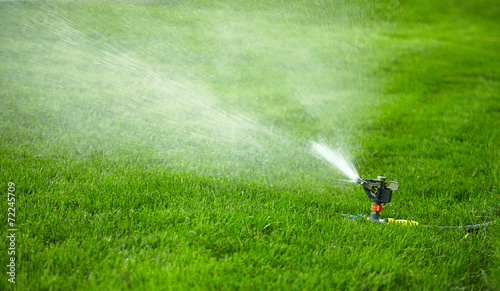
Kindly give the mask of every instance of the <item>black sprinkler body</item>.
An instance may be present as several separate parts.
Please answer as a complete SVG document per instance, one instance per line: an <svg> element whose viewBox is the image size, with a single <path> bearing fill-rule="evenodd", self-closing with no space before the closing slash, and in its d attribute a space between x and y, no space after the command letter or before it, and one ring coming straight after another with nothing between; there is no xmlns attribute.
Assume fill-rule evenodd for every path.
<svg viewBox="0 0 500 291"><path fill-rule="evenodd" d="M399 183L392 181L388 183L386 182L386 178L382 176L378 176L377 179L360 179L356 182L361 185L366 194L367 194L368 198L372 200L371 211L371 219L376 222L379 222L380 212L384 210L384 205L391 202L392 192L399 189Z"/></svg>

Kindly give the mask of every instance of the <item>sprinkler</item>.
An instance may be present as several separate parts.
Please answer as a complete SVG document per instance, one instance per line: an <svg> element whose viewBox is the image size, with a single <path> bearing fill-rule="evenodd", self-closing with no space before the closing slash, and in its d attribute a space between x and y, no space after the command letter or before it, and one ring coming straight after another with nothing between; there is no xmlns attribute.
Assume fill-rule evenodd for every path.
<svg viewBox="0 0 500 291"><path fill-rule="evenodd" d="M399 189L399 185L397 182L393 181L387 183L386 178L382 176L378 176L376 180L374 179L363 179L359 178L357 183L361 185L366 193L368 198L372 200L371 210L371 214L370 219L375 222L380 222L380 212L384 210L384 205L391 202L392 192Z"/></svg>
<svg viewBox="0 0 500 291"><path fill-rule="evenodd" d="M380 219L380 212L384 210L384 205L391 202L392 196L392 192L399 190L399 184L394 181L386 182L385 176L378 176L377 179L360 179L355 169L350 162L343 157L340 153L331 149L324 143L312 141L311 144L312 149L318 156L323 158L340 171L347 178L349 182L355 182L362 186L368 197L372 201L371 210L371 214L368 219L376 223L391 223L409 226L417 226L432 227L449 230L464 229L468 232L476 232L483 227L485 231L489 224L495 223L495 221L487 222L481 224L477 224L461 226L438 226L424 225L412 220L388 218ZM343 218L348 218L352 220L364 219L367 217L363 214L351 215L342 214Z"/></svg>
<svg viewBox="0 0 500 291"><path fill-rule="evenodd" d="M384 210L384 205L391 202L392 192L399 190L399 185L396 181L386 182L386 178L382 176L378 176L377 179L364 179L358 178L357 183L362 186L369 199L372 200L370 220L377 223L394 223L413 226L419 225L419 222L402 219L396 219L390 218L380 219L380 212ZM473 232L477 233L481 229L486 230L489 224L495 223L494 219L493 221L479 224L460 226L440 226L422 225L426 227L434 227L448 230L465 229L469 233ZM347 217L353 220L366 217L362 214L348 216L343 214L344 219Z"/></svg>

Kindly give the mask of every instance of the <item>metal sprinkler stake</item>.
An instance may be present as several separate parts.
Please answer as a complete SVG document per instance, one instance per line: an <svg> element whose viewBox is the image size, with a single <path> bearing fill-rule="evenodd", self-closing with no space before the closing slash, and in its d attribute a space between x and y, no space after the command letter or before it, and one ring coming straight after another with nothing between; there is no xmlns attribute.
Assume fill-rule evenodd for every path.
<svg viewBox="0 0 500 291"><path fill-rule="evenodd" d="M356 182L361 185L366 193L368 198L372 200L371 211L371 220L375 222L380 222L380 212L384 210L385 203L391 203L392 192L399 189L399 184L394 181L387 183L386 178L382 176L378 176L376 180L374 179L360 179Z"/></svg>

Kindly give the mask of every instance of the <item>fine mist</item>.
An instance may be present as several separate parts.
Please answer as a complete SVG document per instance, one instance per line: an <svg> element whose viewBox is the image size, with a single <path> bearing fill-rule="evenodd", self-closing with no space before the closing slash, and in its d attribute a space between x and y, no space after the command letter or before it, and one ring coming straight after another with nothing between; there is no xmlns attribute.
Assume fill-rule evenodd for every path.
<svg viewBox="0 0 500 291"><path fill-rule="evenodd" d="M370 54L369 31L363 8L355 8L346 4L336 4L325 10L274 3L245 12L237 12L237 4L204 4L212 7L198 10L196 6L152 8L147 5L107 4L116 6L114 15L101 16L92 9L93 2L83 3L79 11L72 11L69 4L46 4L34 1L29 3L8 2L16 13L6 16L4 30L10 41L2 44L2 66L14 68L14 77L7 82L4 75L3 94L18 94L18 107L29 110L38 123L28 130L39 132L40 140L29 143L42 154L50 149L65 157L82 159L102 156L114 160L131 155L181 171L188 171L203 175L224 175L249 179L288 180L291 173L303 179L328 176L331 170L311 155L307 141L321 137L341 145L344 151L357 150L356 136L346 134L363 125L358 108L375 97L368 92L378 90L369 81L370 68L362 64L369 63ZM295 22L319 22L324 24L312 31L293 31ZM344 160L340 168L351 181L357 175ZM321 153L327 152L318 144Z"/></svg>

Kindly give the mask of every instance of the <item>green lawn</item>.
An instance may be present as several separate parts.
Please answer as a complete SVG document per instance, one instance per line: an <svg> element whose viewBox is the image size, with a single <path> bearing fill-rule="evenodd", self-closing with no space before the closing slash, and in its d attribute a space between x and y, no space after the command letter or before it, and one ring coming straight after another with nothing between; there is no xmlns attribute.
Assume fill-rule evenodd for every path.
<svg viewBox="0 0 500 291"><path fill-rule="evenodd" d="M409 227L343 219L342 214L370 213L370 202L359 186L341 181L343 175L310 152L309 141L321 140L340 150L352 160L363 179L383 175L401 185L381 217L416 220L423 225L466 225L500 220L500 5L495 1L148 1L0 1L0 155L3 196L0 206L4 219L0 226L4 243L0 249L0 290L243 289L274 289L432 290L475 289L498 290L500 286L500 233L496 222L475 234L423 226ZM8 281L9 248L8 183L15 183L16 272L15 284Z"/></svg>

